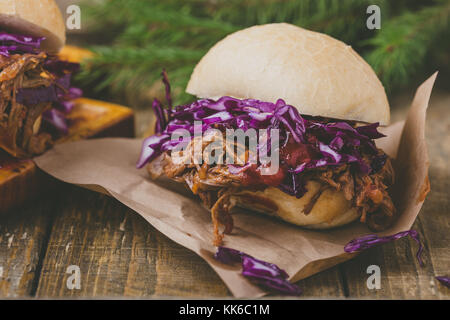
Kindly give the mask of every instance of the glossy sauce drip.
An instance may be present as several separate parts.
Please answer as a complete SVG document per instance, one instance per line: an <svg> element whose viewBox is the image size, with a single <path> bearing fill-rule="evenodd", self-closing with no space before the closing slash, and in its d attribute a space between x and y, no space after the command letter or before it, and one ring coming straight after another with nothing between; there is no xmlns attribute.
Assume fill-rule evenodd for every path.
<svg viewBox="0 0 450 320"><path fill-rule="evenodd" d="M313 149L307 144L301 144L290 141L280 149L280 165L277 173L270 175L265 175L261 174L261 166L253 164L243 172L243 176L242 185L249 187L260 187L271 186L276 187L280 185L285 178L289 168L294 168L303 163L311 161L316 156Z"/></svg>

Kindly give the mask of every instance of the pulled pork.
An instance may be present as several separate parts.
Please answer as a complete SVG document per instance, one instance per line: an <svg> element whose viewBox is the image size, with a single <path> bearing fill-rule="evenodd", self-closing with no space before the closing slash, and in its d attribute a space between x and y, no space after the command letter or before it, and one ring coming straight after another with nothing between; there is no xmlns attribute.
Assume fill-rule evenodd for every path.
<svg viewBox="0 0 450 320"><path fill-rule="evenodd" d="M229 210L234 206L229 198L243 189L261 190L267 187L271 183L265 184L249 180L249 175L244 172L231 174L226 164L220 164L209 165L205 163L201 164L194 164L193 152L196 139L194 138L183 152L177 154L168 152L164 153L150 163L148 169L154 179L163 174L169 178L186 184L194 194L199 196L205 206L210 209L214 230L214 245L221 245L224 234L230 233L233 227L233 221ZM320 182L322 186L304 209L304 214L309 214L322 192L329 188L343 192L345 196L360 213L360 221L367 224L372 230L379 231L385 229L392 223L396 211L388 191L394 180L394 172L389 157L379 171L369 175L364 175L351 169L351 165L329 166L300 173L302 181L308 181L312 180ZM203 137L202 144L202 151L211 143L224 137L217 135ZM225 226L222 235L219 230L220 225ZM275 176L274 181L279 181Z"/></svg>
<svg viewBox="0 0 450 320"><path fill-rule="evenodd" d="M377 173L369 175L363 175L353 172L349 165L342 165L338 167L329 168L322 170L314 170L310 173L306 174L307 178L319 181L332 188L339 191L343 191L346 199L352 202L352 205L358 209L360 214L360 221L367 224L369 228L375 231L380 231L385 229L392 223L396 211L391 198L388 192L388 188L394 183L394 173L391 161L388 157L385 164Z"/></svg>
<svg viewBox="0 0 450 320"><path fill-rule="evenodd" d="M44 64L48 56L43 52L34 54L33 53L17 54L12 54L7 57L0 54L0 148L2 148L15 157L24 157L42 153L52 145L52 139L51 135L40 131L41 117L44 112L52 108L51 102L43 102L28 106L18 102L16 96L19 89L27 89L48 87L56 81L55 76L43 68Z"/></svg>

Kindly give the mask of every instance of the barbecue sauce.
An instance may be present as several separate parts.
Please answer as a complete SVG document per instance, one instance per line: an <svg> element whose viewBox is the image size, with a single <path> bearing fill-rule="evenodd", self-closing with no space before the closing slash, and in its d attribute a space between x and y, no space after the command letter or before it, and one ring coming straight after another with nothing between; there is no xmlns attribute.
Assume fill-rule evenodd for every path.
<svg viewBox="0 0 450 320"><path fill-rule="evenodd" d="M294 168L303 163L311 161L315 156L314 152L308 144L297 143L290 140L285 146L281 147L280 154L280 164L277 173L270 175L261 175L261 164L260 166L253 164L246 169L243 173L243 177L242 184L247 187L270 186L276 187L280 185L285 178L289 168Z"/></svg>

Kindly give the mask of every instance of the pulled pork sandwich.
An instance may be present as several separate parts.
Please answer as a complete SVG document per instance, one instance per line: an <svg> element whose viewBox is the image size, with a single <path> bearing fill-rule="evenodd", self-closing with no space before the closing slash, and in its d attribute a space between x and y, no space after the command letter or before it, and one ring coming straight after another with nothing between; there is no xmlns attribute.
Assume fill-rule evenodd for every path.
<svg viewBox="0 0 450 320"><path fill-rule="evenodd" d="M74 105L71 100L81 96L81 90L70 86L71 74L79 69L79 65L59 60L56 55L65 42L65 30L63 18L54 0L2 0L0 6L0 147L14 157L25 158L42 153L52 145L55 138L67 132L68 126L65 115L70 112Z"/></svg>
<svg viewBox="0 0 450 320"><path fill-rule="evenodd" d="M380 231L392 224L396 211L389 192L395 178L390 158L374 144L374 140L385 136L376 130L380 124L388 125L390 114L388 102L383 86L369 65L349 46L326 35L306 30L292 25L282 23L256 26L231 34L211 48L196 66L187 87L187 92L202 98L190 104L172 107L167 76L163 73L169 107L164 109L156 99L153 104L157 117L156 134L144 140L138 168L146 165L152 178L166 177L184 184L211 210L214 227L214 245L221 245L223 234L231 232L233 225L231 209L236 206L277 217L296 225L313 229L327 229L344 225L358 219L373 230ZM225 139L227 129L258 130L278 129L278 146L270 151L279 153L279 165L277 171L269 175L261 173L268 163L250 162L251 152L245 152L241 164L229 164L223 161L211 164L193 161L195 145L199 145L203 153L212 143ZM173 137L175 131L181 129L191 133L195 132L196 121L200 121L199 129L204 135L191 137ZM258 149L270 148L269 139L258 139Z"/></svg>

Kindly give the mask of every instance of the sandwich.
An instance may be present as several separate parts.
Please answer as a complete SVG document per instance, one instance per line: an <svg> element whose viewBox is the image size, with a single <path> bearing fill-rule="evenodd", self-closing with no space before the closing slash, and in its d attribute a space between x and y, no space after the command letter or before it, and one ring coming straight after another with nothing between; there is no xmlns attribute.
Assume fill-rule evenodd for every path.
<svg viewBox="0 0 450 320"><path fill-rule="evenodd" d="M157 99L152 103L157 119L154 134L144 140L137 168L146 167L152 179L168 178L184 185L210 210L214 229L213 245L220 246L225 234L232 232L234 208L242 208L281 219L289 223L310 229L331 229L357 221L376 231L387 229L396 219L396 210L390 194L394 179L392 160L374 141L385 136L378 131L379 125L388 125L390 118L390 109L384 88L371 67L348 45L329 36L284 23L276 23L251 27L231 34L212 47L196 66L185 90L199 99L187 105L173 106L167 74L163 71L163 80L166 86L167 107L163 107ZM243 133L245 140L238 140Z"/></svg>
<svg viewBox="0 0 450 320"><path fill-rule="evenodd" d="M28 158L42 153L53 145L55 140L68 132L68 123L66 116L72 109L74 105L72 100L81 96L81 90L70 86L72 74L80 68L78 64L60 60L56 55L65 43L65 25L61 13L53 0L2 0L0 6L0 148L16 158Z"/></svg>

